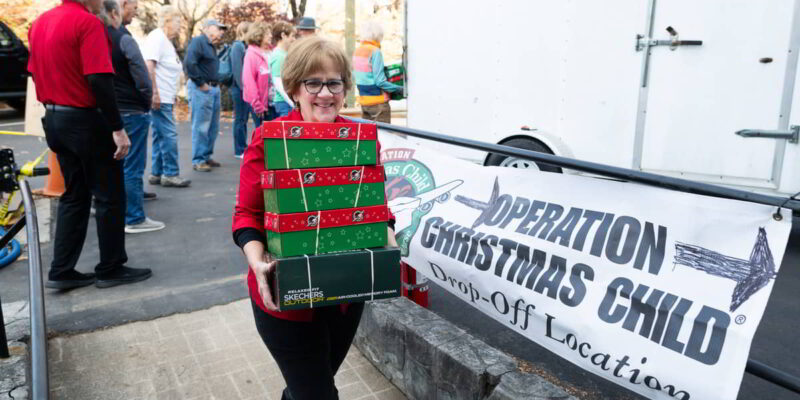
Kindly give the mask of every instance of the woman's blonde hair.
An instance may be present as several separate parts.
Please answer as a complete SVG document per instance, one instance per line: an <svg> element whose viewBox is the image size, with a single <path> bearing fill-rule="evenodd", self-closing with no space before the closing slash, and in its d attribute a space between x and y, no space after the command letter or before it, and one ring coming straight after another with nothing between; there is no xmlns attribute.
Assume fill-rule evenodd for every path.
<svg viewBox="0 0 800 400"><path fill-rule="evenodd" d="M242 40L244 40L244 36L246 35L248 29L251 24L251 22L247 21L243 21L238 24L236 28L236 38Z"/></svg>
<svg viewBox="0 0 800 400"><path fill-rule="evenodd" d="M171 21L176 18L181 18L181 15L177 8L170 5L163 5L158 11L158 27L162 28L168 24Z"/></svg>
<svg viewBox="0 0 800 400"><path fill-rule="evenodd" d="M345 88L345 92L352 89L352 76L350 60L345 53L341 46L334 42L315 35L300 39L292 44L282 67L281 79L287 93L290 97L299 90L304 79L313 74L324 70L326 60L330 61L340 74Z"/></svg>
<svg viewBox="0 0 800 400"><path fill-rule="evenodd" d="M249 26L245 35L244 40L247 44L253 45L260 46L263 41L264 37L270 35L270 28L269 24L263 21L258 21L253 23Z"/></svg>

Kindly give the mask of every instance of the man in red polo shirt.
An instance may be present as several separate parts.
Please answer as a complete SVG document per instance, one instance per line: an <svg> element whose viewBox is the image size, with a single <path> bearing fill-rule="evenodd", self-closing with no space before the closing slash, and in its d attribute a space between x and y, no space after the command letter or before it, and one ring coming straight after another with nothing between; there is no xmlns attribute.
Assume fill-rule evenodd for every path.
<svg viewBox="0 0 800 400"><path fill-rule="evenodd" d="M28 69L34 78L38 100L44 104L46 110L44 125L48 146L56 153L64 177L66 190L59 202L53 259L46 287L66 290L95 283L96 287L107 287L144 280L151 276L151 270L124 267L127 260L124 236L125 197L122 162L130 146L116 103L113 84L113 69L110 56L110 43L103 22L93 14L102 11L102 0L62 0L62 4L46 12L34 21L29 32L30 55ZM97 231L100 250L100 261L95 268L96 274L83 274L75 270L87 232L92 195L95 199Z"/></svg>

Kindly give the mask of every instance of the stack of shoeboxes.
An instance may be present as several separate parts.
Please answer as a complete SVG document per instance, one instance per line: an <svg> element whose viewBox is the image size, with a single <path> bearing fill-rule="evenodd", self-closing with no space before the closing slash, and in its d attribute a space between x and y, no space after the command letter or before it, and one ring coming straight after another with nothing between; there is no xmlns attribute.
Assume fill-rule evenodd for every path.
<svg viewBox="0 0 800 400"><path fill-rule="evenodd" d="M389 212L384 195L384 169L378 162L376 125L353 123L315 123L286 121L282 122L266 122L261 126L266 164L261 181L265 204L265 223L268 251L278 259L273 287L280 310L303 309L344 303L396 297L400 294L400 253L397 247L387 247L387 224Z"/></svg>
<svg viewBox="0 0 800 400"><path fill-rule="evenodd" d="M387 65L384 69L388 81L396 85L400 86L404 86L405 74L405 70L402 64L398 64ZM400 100L404 98L403 90L399 90L390 94L390 98L393 100Z"/></svg>

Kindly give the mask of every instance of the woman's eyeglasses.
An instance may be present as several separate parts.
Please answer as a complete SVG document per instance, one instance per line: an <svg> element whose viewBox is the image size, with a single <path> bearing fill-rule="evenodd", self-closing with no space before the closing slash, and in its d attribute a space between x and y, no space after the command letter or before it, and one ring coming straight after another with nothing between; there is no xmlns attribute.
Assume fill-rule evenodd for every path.
<svg viewBox="0 0 800 400"><path fill-rule="evenodd" d="M331 94L338 94L344 92L344 83L341 79L336 79L325 81L318 79L308 79L302 81L307 92L311 94L319 94L322 90L323 87L327 86L328 90Z"/></svg>

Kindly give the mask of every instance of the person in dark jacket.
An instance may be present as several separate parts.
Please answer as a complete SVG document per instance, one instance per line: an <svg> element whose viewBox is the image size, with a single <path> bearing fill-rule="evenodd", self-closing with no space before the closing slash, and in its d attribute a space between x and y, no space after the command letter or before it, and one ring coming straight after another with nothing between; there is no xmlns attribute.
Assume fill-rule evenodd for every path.
<svg viewBox="0 0 800 400"><path fill-rule="evenodd" d="M249 26L250 22L245 21L238 24L236 28L236 39L231 48L230 60L234 79L229 91L234 109L234 122L233 126L234 152L235 157L241 159L247 144L247 126L249 117L252 112L252 108L243 98L242 69L246 50L246 46L243 40Z"/></svg>
<svg viewBox="0 0 800 400"><path fill-rule="evenodd" d="M214 167L218 167L222 165L211 158L219 131L220 99L220 93L218 73L219 65L219 60L214 49L214 44L218 44L226 27L213 18L203 24L203 31L200 35L193 37L188 46L184 62L184 66L190 80L187 84L190 98L192 137L192 162L194 171L209 172Z"/></svg>
<svg viewBox="0 0 800 400"><path fill-rule="evenodd" d="M111 17L112 25L106 26L111 40L111 50L112 64L115 70L114 89L120 113L131 143L131 148L124 161L124 177L126 196L125 233L141 233L161 230L166 226L162 223L146 217L143 205L144 194L143 187L143 177L147 155L147 140L150 122L149 112L152 98L152 85L146 65L136 42L130 35L124 32L116 22L119 18ZM104 7L107 14L120 15L120 7L116 0L104 0Z"/></svg>
<svg viewBox="0 0 800 400"><path fill-rule="evenodd" d="M30 52L28 67L35 83L37 99L45 106L45 133L48 146L55 152L64 178L66 191L59 200L52 264L48 276L47 287L65 290L95 283L100 288L141 281L152 276L151 270L125 267L128 258L125 249L124 221L125 211L125 193L123 181L122 161L131 146L117 107L113 84L113 69L108 38L103 23L93 14L102 12L102 0L62 0L62 4L44 13L34 21L28 33ZM97 275L81 273L75 270L87 233L92 195L95 202L100 261L95 268Z"/></svg>

